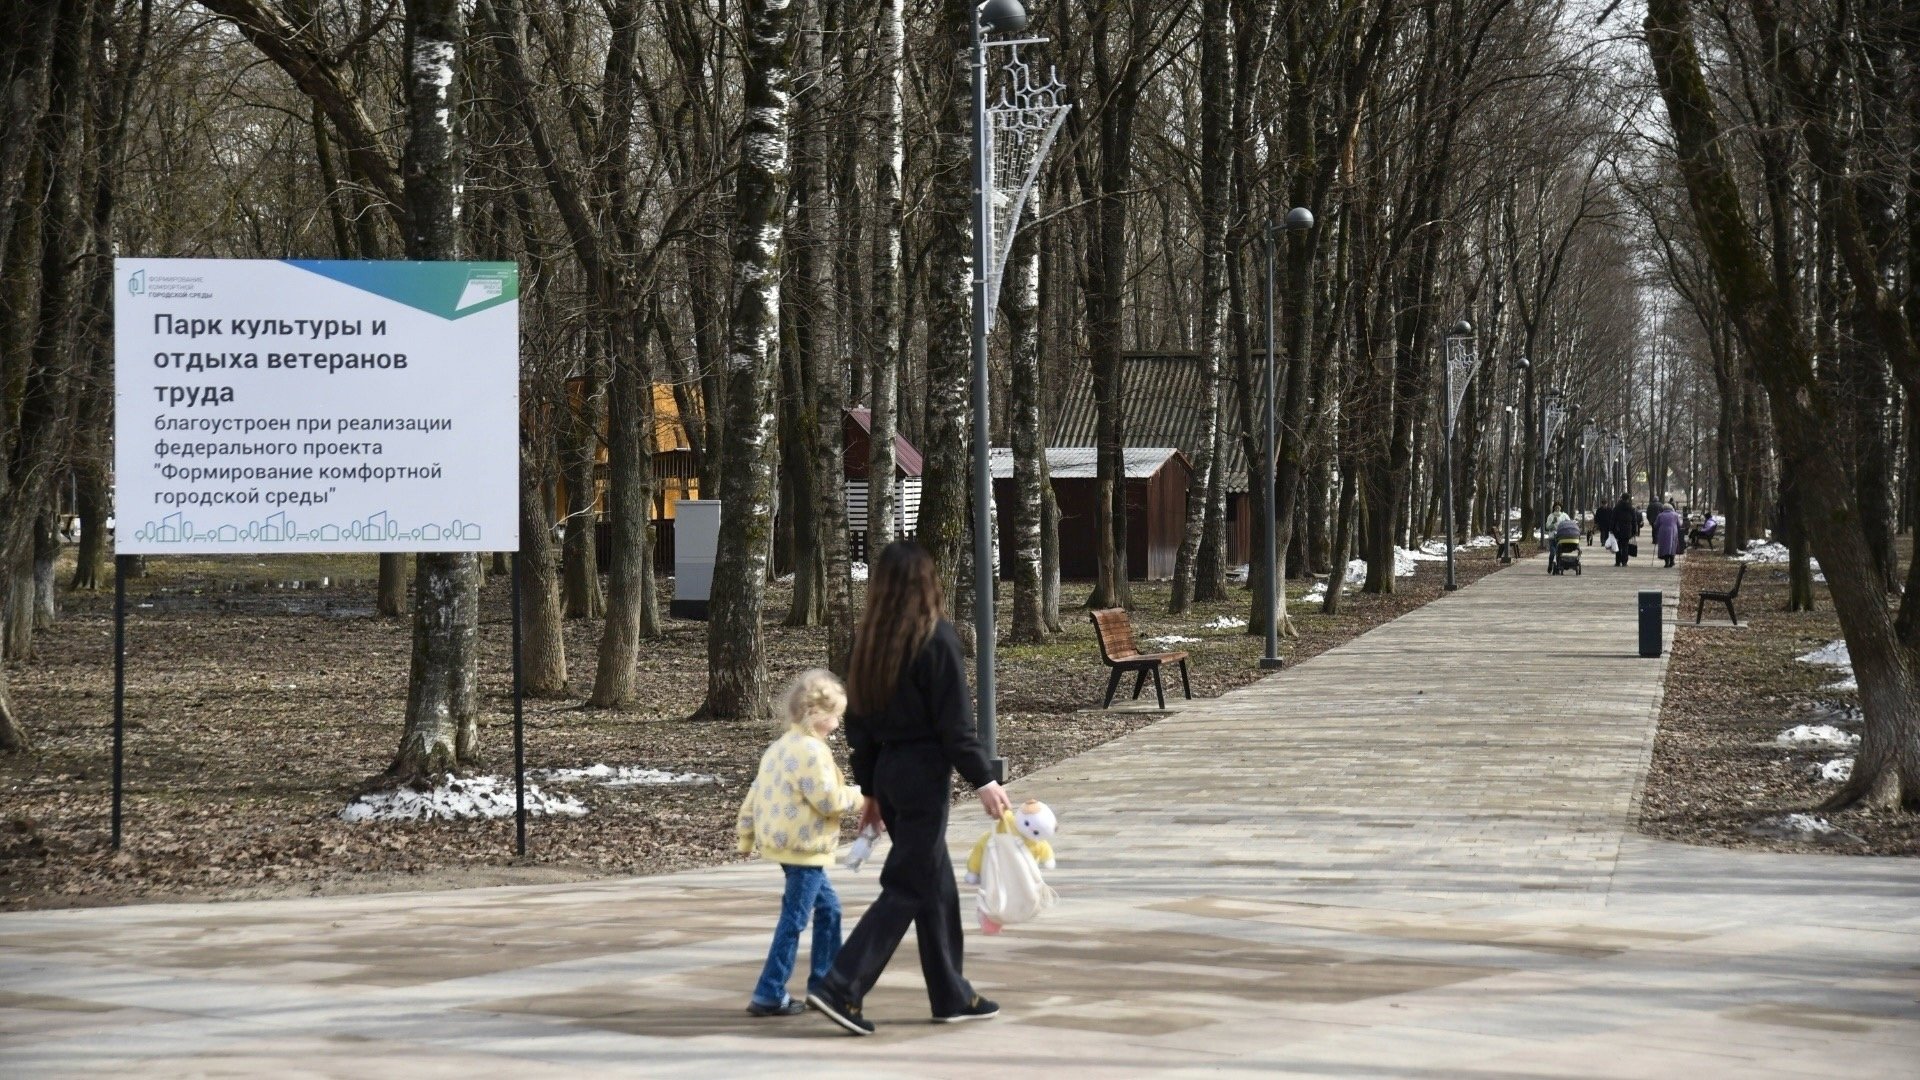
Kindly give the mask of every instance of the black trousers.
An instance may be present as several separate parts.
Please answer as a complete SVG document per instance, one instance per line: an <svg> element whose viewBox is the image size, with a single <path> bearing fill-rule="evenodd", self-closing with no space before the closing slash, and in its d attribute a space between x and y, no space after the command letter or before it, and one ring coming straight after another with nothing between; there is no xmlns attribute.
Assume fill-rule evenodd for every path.
<svg viewBox="0 0 1920 1080"><path fill-rule="evenodd" d="M922 971L934 1016L956 1015L970 1004L974 992L962 974L963 944L958 893L945 839L952 771L936 742L882 746L875 764L874 787L892 845L879 877L881 892L850 933L825 981L830 989L857 1003L873 987L910 926L915 929Z"/></svg>

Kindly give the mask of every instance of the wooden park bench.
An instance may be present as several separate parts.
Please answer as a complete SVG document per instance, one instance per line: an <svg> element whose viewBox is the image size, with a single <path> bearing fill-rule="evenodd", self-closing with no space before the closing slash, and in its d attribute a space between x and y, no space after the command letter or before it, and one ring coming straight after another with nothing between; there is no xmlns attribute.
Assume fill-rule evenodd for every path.
<svg viewBox="0 0 1920 1080"><path fill-rule="evenodd" d="M1750 564L1743 562L1739 566L1735 581L1731 589L1724 591L1703 590L1699 595L1699 601L1696 612L1696 625L1699 625L1703 617L1704 607L1707 602L1718 602L1725 605L1731 622L1737 626L1738 622L1734 602L1738 595L1743 581Z"/></svg>
<svg viewBox="0 0 1920 1080"><path fill-rule="evenodd" d="M1090 614L1099 643L1103 662L1112 669L1103 708L1110 707L1123 673L1135 671L1134 700L1142 693L1146 676L1152 674L1159 708L1166 708L1160 668L1165 664L1178 663L1186 699L1192 700L1187 665L1188 653L1184 651L1141 653L1136 643L1128 614L1124 609L1093 610Z"/></svg>

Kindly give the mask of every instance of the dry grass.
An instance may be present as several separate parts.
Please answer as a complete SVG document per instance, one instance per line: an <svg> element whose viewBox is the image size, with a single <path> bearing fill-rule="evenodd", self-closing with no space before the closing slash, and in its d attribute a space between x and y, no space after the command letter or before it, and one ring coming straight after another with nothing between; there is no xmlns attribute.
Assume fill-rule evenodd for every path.
<svg viewBox="0 0 1920 1080"><path fill-rule="evenodd" d="M1697 628L1691 623L1699 589L1726 589L1738 565L1717 555L1694 554L1686 559L1681 624L1673 647L1663 708L1642 808L1641 829L1651 835L1694 843L1787 850L1817 849L1845 853L1920 855L1920 819L1863 808L1828 814L1815 810L1836 786L1817 777L1820 764L1853 754L1845 749L1781 747L1773 741L1783 731L1799 724L1830 724L1858 733L1854 693L1829 688L1838 678L1834 669L1797 662L1795 658L1841 637L1826 587L1816 584L1816 612L1787 613L1788 586L1785 566L1756 564L1749 570L1737 605L1744 628L1726 627L1724 609L1708 613L1708 625ZM1788 813L1817 813L1842 831L1818 841L1794 841L1770 835L1765 823Z"/></svg>

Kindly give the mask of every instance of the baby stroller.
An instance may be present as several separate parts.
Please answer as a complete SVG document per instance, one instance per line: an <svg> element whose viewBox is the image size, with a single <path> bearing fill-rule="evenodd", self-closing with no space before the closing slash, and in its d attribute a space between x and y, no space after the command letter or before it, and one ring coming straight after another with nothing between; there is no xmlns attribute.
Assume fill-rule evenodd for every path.
<svg viewBox="0 0 1920 1080"><path fill-rule="evenodd" d="M1556 528L1549 564L1549 574L1564 574L1570 570L1577 576L1582 575L1581 558L1582 537L1578 523L1568 520L1560 523Z"/></svg>

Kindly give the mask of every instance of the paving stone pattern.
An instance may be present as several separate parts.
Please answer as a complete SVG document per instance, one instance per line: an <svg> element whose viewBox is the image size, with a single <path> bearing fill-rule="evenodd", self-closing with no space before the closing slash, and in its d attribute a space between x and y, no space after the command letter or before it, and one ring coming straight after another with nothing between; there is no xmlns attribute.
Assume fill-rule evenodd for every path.
<svg viewBox="0 0 1920 1080"><path fill-rule="evenodd" d="M1017 783L1059 810L1062 906L1037 923L968 939L970 975L1007 1013L989 1025L930 1025L909 942L866 1004L882 1035L852 1040L816 1016L751 1021L742 1011L777 907L778 873L759 863L644 879L424 894L0 915L0 1076L586 1076L743 1077L806 1069L837 1077L1302 1075L1459 1077L1920 1077L1920 862L1697 850L1631 835L1666 663L1636 656L1636 591L1679 582L1653 563L1550 578L1537 559L1497 574L1258 685L1181 709L1158 724ZM873 895L873 869L835 874L851 918ZM951 840L964 850L985 822L960 815ZM1092 658L1085 670L1062 673L1099 689Z"/></svg>

